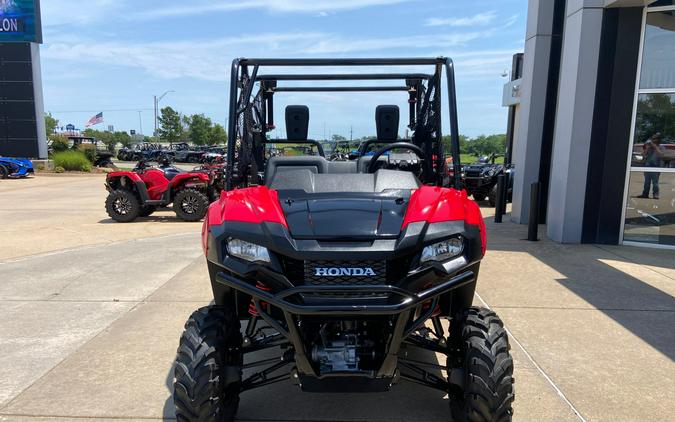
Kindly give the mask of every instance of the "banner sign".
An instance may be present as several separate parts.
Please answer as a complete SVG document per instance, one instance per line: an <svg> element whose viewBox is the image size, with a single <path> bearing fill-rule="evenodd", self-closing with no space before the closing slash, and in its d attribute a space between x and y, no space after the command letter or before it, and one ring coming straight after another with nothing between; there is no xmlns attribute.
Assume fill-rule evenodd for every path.
<svg viewBox="0 0 675 422"><path fill-rule="evenodd" d="M39 0L0 0L0 42L34 42L41 43L42 41Z"/></svg>

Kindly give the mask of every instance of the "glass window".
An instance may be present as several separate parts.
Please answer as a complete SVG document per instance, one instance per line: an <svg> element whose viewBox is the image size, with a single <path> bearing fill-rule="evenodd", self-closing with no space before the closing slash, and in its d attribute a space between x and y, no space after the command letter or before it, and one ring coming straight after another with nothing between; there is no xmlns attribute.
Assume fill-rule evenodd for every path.
<svg viewBox="0 0 675 422"><path fill-rule="evenodd" d="M633 145L631 165L635 167L656 167L675 168L675 93L666 94L639 94L638 99L634 144Z"/></svg>
<svg viewBox="0 0 675 422"><path fill-rule="evenodd" d="M656 7L667 6L671 6L675 5L675 0L659 0L649 4L649 7Z"/></svg>
<svg viewBox="0 0 675 422"><path fill-rule="evenodd" d="M624 230L624 241L643 242L664 245L675 246L675 172L641 172L633 171L630 175L629 187Z"/></svg>
<svg viewBox="0 0 675 422"><path fill-rule="evenodd" d="M671 88L675 88L675 9L670 11L652 12L647 14L643 52L642 66L640 84L640 89Z"/></svg>

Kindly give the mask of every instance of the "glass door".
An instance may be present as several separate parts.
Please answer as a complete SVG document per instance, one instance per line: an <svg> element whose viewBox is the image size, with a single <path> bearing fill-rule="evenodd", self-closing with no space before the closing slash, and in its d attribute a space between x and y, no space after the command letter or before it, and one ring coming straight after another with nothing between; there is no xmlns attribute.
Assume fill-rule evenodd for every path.
<svg viewBox="0 0 675 422"><path fill-rule="evenodd" d="M634 111L632 137L625 191L626 195L622 233L623 244L636 244L675 249L675 6L670 2L658 2L645 10L640 63L637 80L637 88Z"/></svg>

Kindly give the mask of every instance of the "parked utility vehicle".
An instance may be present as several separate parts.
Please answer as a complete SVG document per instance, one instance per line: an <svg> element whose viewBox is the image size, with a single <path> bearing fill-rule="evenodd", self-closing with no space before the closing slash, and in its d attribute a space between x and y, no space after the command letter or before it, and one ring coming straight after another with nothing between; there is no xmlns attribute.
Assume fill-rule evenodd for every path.
<svg viewBox="0 0 675 422"><path fill-rule="evenodd" d="M105 204L108 215L114 220L120 222L130 222L139 217L145 217L150 215L159 207L165 207L173 204L173 208L177 216L184 221L199 221L204 217L211 200L217 197L214 186L214 179L213 174L206 170L184 171L171 165L168 157L163 156L156 167L150 166L146 160L141 160L132 171L120 171L108 173L106 180L106 188L109 193Z"/></svg>
<svg viewBox="0 0 675 422"><path fill-rule="evenodd" d="M453 63L447 58L417 59L236 59L232 66L227 159L227 190L210 207L201 232L215 304L197 310L188 320L177 351L173 397L177 421L234 421L242 392L289 379L307 392L351 391L356 392L385 391L405 380L440 390L449 396L450 411L455 421L510 421L514 397L513 368L508 336L499 317L489 309L472 306L480 264L486 250L486 229L478 206L460 189L459 145ZM408 125L413 134L410 139L398 139L399 109L395 106L379 106L375 111L378 146L374 154L351 161L329 161L321 156L265 157L268 128L273 128L273 98L282 92L401 91L410 105ZM351 66L430 67L431 73L356 73L263 74L267 66ZM441 85L447 83L454 172L453 188L440 187L447 178L441 130ZM287 139L280 142L312 143L308 138L309 109L303 105L286 107ZM376 82L343 87L316 85L287 85L292 81L351 81L359 79ZM410 356L413 349L429 350L425 362ZM438 363L435 358L439 353L447 357ZM381 85L385 79L400 85Z"/></svg>
<svg viewBox="0 0 675 422"><path fill-rule="evenodd" d="M512 165L506 166L504 164L496 163L497 154L493 154L488 157L482 157L475 163L465 165L462 169L462 178L463 186L469 195L473 196L473 200L480 201L487 199L490 205L494 207L496 204L498 193L498 177L505 174L508 178L508 184L506 188L507 201L511 201L513 184L514 168Z"/></svg>

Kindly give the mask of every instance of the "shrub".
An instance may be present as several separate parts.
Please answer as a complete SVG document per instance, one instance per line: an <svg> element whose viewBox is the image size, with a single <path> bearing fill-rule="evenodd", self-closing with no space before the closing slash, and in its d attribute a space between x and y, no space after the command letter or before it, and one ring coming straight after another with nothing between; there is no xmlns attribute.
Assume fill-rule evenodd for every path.
<svg viewBox="0 0 675 422"><path fill-rule="evenodd" d="M64 173L65 171L66 170L62 167L58 166L57 167L56 166L54 170L55 172L56 173Z"/></svg>
<svg viewBox="0 0 675 422"><path fill-rule="evenodd" d="M67 151L54 154L53 158L55 167L61 167L65 170L70 171L75 171L90 172L92 167L91 163L83 153L78 151Z"/></svg>
<svg viewBox="0 0 675 422"><path fill-rule="evenodd" d="M49 140L50 138L51 144L51 148L54 153L62 152L69 149L69 142L66 136L54 134L55 135L50 135Z"/></svg>
<svg viewBox="0 0 675 422"><path fill-rule="evenodd" d="M94 163L96 161L97 151L95 146L91 144L83 144L78 146L77 150L82 153L83 153L85 157L89 160L90 163Z"/></svg>

